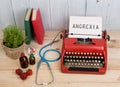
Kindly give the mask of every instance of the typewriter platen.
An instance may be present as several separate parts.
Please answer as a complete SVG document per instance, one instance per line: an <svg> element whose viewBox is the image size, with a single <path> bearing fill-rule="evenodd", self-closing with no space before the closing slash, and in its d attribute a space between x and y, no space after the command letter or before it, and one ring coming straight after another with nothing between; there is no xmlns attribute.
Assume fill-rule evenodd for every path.
<svg viewBox="0 0 120 87"><path fill-rule="evenodd" d="M108 41L110 37L108 36L106 31L103 31L102 35L102 39L98 39L84 38L86 39L82 38L68 38L68 33L69 32L65 31L62 36L63 36L63 44L62 48L61 63L61 71L65 73L83 73L100 74L104 74L106 72L107 62L107 52L106 39L108 39Z"/></svg>

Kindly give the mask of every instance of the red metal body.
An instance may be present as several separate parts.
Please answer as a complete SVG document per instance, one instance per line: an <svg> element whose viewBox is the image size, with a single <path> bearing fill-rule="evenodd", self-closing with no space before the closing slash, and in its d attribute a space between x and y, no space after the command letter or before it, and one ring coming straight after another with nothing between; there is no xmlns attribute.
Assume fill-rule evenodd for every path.
<svg viewBox="0 0 120 87"><path fill-rule="evenodd" d="M76 44L74 43L78 41L77 38L71 38L65 37L66 32L64 32L63 35L63 44L62 48L61 63L61 71L65 73L79 73L96 74L104 74L106 72L107 64L107 53L106 38L98 39L92 39L92 43L94 44ZM106 32L102 33L106 35Z"/></svg>

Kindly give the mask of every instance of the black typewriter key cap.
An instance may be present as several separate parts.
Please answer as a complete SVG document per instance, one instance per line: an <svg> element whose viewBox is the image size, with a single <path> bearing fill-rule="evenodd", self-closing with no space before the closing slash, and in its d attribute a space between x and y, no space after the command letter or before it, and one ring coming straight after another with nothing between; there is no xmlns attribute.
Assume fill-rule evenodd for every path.
<svg viewBox="0 0 120 87"><path fill-rule="evenodd" d="M91 62L91 60L88 61Z"/></svg>
<svg viewBox="0 0 120 87"><path fill-rule="evenodd" d="M92 54L95 55L95 53Z"/></svg>
<svg viewBox="0 0 120 87"><path fill-rule="evenodd" d="M72 57L75 58L75 56Z"/></svg>
<svg viewBox="0 0 120 87"><path fill-rule="evenodd" d="M103 67L105 65L101 63L100 62L100 67Z"/></svg>
<svg viewBox="0 0 120 87"><path fill-rule="evenodd" d="M98 64L99 63L102 61L98 60Z"/></svg>
<svg viewBox="0 0 120 87"><path fill-rule="evenodd" d="M70 59L70 62L72 62L72 59Z"/></svg>
<svg viewBox="0 0 120 87"><path fill-rule="evenodd" d="M89 55L89 52L87 52L87 55Z"/></svg>
<svg viewBox="0 0 120 87"><path fill-rule="evenodd" d="M99 56L96 58L100 59L102 57Z"/></svg>
<svg viewBox="0 0 120 87"><path fill-rule="evenodd" d="M82 61L85 62L85 60Z"/></svg>
<svg viewBox="0 0 120 87"><path fill-rule="evenodd" d="M71 54L71 52L68 53Z"/></svg>
<svg viewBox="0 0 120 87"><path fill-rule="evenodd" d="M71 66L71 62L67 63Z"/></svg>
<svg viewBox="0 0 120 87"><path fill-rule="evenodd" d="M99 63L97 63L97 66L99 66Z"/></svg>
<svg viewBox="0 0 120 87"><path fill-rule="evenodd" d="M83 63L80 63L81 66L83 66Z"/></svg>
<svg viewBox="0 0 120 87"><path fill-rule="evenodd" d="M69 62L65 62L64 65L67 66L69 65Z"/></svg>
<svg viewBox="0 0 120 87"><path fill-rule="evenodd" d="M75 63L76 67L78 64L79 63Z"/></svg>
<svg viewBox="0 0 120 87"><path fill-rule="evenodd" d="M91 63L91 67L92 66L95 64Z"/></svg>
<svg viewBox="0 0 120 87"><path fill-rule="evenodd" d="M82 59L84 59L84 56L82 56Z"/></svg>
<svg viewBox="0 0 120 87"><path fill-rule="evenodd" d="M80 63L77 64L80 65Z"/></svg>
<svg viewBox="0 0 120 87"><path fill-rule="evenodd" d="M78 58L78 56L75 57Z"/></svg>
<svg viewBox="0 0 120 87"><path fill-rule="evenodd" d="M63 57L66 58L66 56Z"/></svg>
<svg viewBox="0 0 120 87"><path fill-rule="evenodd" d="M79 53L82 55L83 55L83 52Z"/></svg>
<svg viewBox="0 0 120 87"><path fill-rule="evenodd" d="M82 62L82 60L78 60L81 62Z"/></svg>
<svg viewBox="0 0 120 87"><path fill-rule="evenodd" d="M69 58L69 56L66 57Z"/></svg>
<svg viewBox="0 0 120 87"><path fill-rule="evenodd" d="M88 56L89 60L91 57L92 56Z"/></svg>
<svg viewBox="0 0 120 87"><path fill-rule="evenodd" d="M86 63L88 63L88 60L86 60Z"/></svg>
<svg viewBox="0 0 120 87"><path fill-rule="evenodd" d="M89 55L92 55L92 53L91 51Z"/></svg>
<svg viewBox="0 0 120 87"><path fill-rule="evenodd" d="M73 61L71 64L72 65L74 65Z"/></svg>
<svg viewBox="0 0 120 87"><path fill-rule="evenodd" d="M65 54L68 54L68 52L65 52Z"/></svg>
<svg viewBox="0 0 120 87"><path fill-rule="evenodd" d="M99 61L95 60L96 63Z"/></svg>
<svg viewBox="0 0 120 87"><path fill-rule="evenodd" d="M73 62L77 61L75 60L74 58Z"/></svg>
<svg viewBox="0 0 120 87"><path fill-rule="evenodd" d="M78 57L81 58L81 56Z"/></svg>
<svg viewBox="0 0 120 87"><path fill-rule="evenodd" d="M77 62L79 62L78 58L76 61Z"/></svg>
<svg viewBox="0 0 120 87"><path fill-rule="evenodd" d="M84 55L86 55L86 52L84 52Z"/></svg>
<svg viewBox="0 0 120 87"><path fill-rule="evenodd" d="M104 59L104 57L101 57L101 59Z"/></svg>
<svg viewBox="0 0 120 87"><path fill-rule="evenodd" d="M77 55L77 52L75 52L75 55Z"/></svg>
<svg viewBox="0 0 120 87"><path fill-rule="evenodd" d="M85 67L87 64L88 63L84 63Z"/></svg>
<svg viewBox="0 0 120 87"><path fill-rule="evenodd" d="M69 58L72 58L72 56L69 56Z"/></svg>

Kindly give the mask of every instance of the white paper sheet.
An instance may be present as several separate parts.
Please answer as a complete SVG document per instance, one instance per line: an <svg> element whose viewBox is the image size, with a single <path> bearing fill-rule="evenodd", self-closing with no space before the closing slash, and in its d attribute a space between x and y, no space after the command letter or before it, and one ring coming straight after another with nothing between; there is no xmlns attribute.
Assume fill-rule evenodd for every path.
<svg viewBox="0 0 120 87"><path fill-rule="evenodd" d="M74 38L102 38L102 18L100 17L86 17L74 16L70 16L70 20L69 23L70 21L69 26L69 36L67 37Z"/></svg>

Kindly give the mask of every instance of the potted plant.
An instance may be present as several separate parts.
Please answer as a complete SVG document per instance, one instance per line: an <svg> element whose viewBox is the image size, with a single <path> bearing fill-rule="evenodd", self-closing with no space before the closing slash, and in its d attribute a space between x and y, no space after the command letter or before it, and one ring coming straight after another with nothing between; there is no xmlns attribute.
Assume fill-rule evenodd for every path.
<svg viewBox="0 0 120 87"><path fill-rule="evenodd" d="M3 31L3 40L2 45L3 43L3 48L8 56L14 59L15 59L19 58L20 54L20 53L24 51L24 44L23 46L24 42L24 34L23 30L19 27L15 25L10 25L6 27Z"/></svg>

